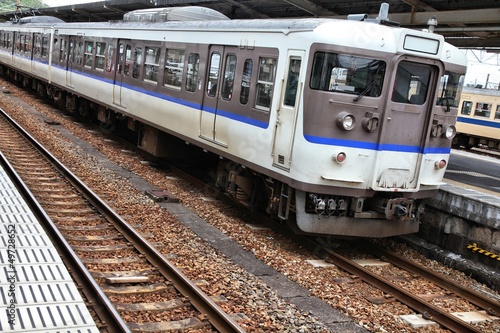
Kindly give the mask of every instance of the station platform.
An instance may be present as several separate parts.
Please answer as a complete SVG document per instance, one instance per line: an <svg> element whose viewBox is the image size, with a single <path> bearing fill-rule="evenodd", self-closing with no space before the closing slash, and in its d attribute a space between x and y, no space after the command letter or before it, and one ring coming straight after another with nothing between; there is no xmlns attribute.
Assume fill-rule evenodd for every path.
<svg viewBox="0 0 500 333"><path fill-rule="evenodd" d="M48 333L62 332L99 333L95 323L67 269L49 238L26 202L4 169L0 164L0 308L0 332L41 332Z"/></svg>

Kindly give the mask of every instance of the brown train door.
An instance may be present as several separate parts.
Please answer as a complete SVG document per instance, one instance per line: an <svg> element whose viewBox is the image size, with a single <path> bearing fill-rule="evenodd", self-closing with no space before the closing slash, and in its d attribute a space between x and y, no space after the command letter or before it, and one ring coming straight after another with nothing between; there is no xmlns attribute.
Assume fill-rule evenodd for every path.
<svg viewBox="0 0 500 333"><path fill-rule="evenodd" d="M205 87L203 103L200 115L200 127L199 136L204 139L211 141L226 147L228 142L228 131L226 119L221 119L220 114L222 110L220 108L222 100L227 100L230 93L227 87L229 83L234 83L234 79L236 66L236 47L232 47L217 45L211 45L209 53L209 57Z"/></svg>

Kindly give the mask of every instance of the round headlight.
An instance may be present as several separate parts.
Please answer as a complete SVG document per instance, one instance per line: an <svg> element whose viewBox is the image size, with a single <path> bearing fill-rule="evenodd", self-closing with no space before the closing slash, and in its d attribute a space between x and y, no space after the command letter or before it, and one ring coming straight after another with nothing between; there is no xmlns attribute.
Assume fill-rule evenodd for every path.
<svg viewBox="0 0 500 333"><path fill-rule="evenodd" d="M348 130L352 130L355 126L355 118L353 115L346 112L341 112L337 117L337 124L341 129Z"/></svg>
<svg viewBox="0 0 500 333"><path fill-rule="evenodd" d="M451 125L444 127L443 135L445 138L450 140L453 139L456 134L456 130L455 126Z"/></svg>
<svg viewBox="0 0 500 333"><path fill-rule="evenodd" d="M436 161L435 163L435 167L437 170L441 170L445 168L447 164L446 160L442 159L444 160Z"/></svg>

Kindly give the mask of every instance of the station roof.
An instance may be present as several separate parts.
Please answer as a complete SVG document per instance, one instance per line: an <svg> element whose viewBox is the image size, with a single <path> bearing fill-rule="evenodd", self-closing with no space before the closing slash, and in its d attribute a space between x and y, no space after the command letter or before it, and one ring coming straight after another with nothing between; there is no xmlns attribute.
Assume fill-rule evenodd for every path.
<svg viewBox="0 0 500 333"><path fill-rule="evenodd" d="M359 0L180 0L110 0L83 4L32 9L22 8L17 16L26 16L30 14L55 16L67 22L85 22L122 20L125 13L139 9L181 6L202 6L217 10L232 19L323 17L329 17L345 19L349 14L367 14L371 17L377 17L382 1ZM444 35L448 42L458 47L482 49L500 52L500 0L386 0L389 5L389 19L409 28L422 29L427 28L429 19L435 16L438 24L434 32ZM5 12L0 14L0 20L11 20L16 12Z"/></svg>

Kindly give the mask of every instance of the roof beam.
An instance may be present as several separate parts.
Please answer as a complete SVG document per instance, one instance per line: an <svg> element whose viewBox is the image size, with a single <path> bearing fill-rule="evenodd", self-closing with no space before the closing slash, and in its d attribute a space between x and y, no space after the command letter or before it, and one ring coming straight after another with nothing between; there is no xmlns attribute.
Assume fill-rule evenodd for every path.
<svg viewBox="0 0 500 333"><path fill-rule="evenodd" d="M457 23L470 24L493 23L498 23L498 19L500 16L500 8L490 8L486 9L467 10L445 11L422 12L408 13L395 13L389 15L392 20L398 22L402 25L426 25L428 20L433 16L437 16L438 24L447 24L452 25Z"/></svg>
<svg viewBox="0 0 500 333"><path fill-rule="evenodd" d="M325 16L336 15L336 13L330 11L320 6L315 4L308 0L283 0L283 1L308 13L311 14L316 17Z"/></svg>

